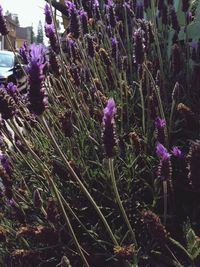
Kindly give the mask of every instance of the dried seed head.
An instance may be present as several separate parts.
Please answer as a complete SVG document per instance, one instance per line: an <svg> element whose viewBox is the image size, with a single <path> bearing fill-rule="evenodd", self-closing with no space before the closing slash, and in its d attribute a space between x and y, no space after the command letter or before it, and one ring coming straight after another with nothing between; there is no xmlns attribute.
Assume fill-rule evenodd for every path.
<svg viewBox="0 0 200 267"><path fill-rule="evenodd" d="M169 236L169 235L166 230L164 224L163 226L160 219L155 213L154 214L151 210L143 212L144 225L145 224L148 230L148 231L152 238L153 239L159 243L160 245L164 245L166 243Z"/></svg>
<svg viewBox="0 0 200 267"><path fill-rule="evenodd" d="M177 81L172 92L172 100L176 102L178 101L180 92L180 86L178 82Z"/></svg>
<svg viewBox="0 0 200 267"><path fill-rule="evenodd" d="M58 209L57 204L53 198L49 198L47 206L47 221L48 219L51 223L55 224L58 224L60 217Z"/></svg>
<svg viewBox="0 0 200 267"><path fill-rule="evenodd" d="M107 52L104 48L100 48L98 52L100 56L100 58L102 61L107 67L111 66L111 61L109 56Z"/></svg>
<svg viewBox="0 0 200 267"><path fill-rule="evenodd" d="M115 246L113 250L114 250L114 254L119 258L125 260L131 260L129 259L133 258L134 254L136 253L134 245L130 244L132 245L122 246Z"/></svg>
<svg viewBox="0 0 200 267"><path fill-rule="evenodd" d="M135 153L137 157L140 153L141 155L142 149L142 147L141 140L137 133L135 132L131 132L130 134L129 132L129 137L132 141L135 149Z"/></svg>
<svg viewBox="0 0 200 267"><path fill-rule="evenodd" d="M73 131L72 116L72 112L69 110L68 110L64 113L66 114L61 114L59 119L61 123L63 132L65 133L63 134L67 137L72 137L73 135Z"/></svg>
<svg viewBox="0 0 200 267"><path fill-rule="evenodd" d="M69 260L66 256L63 256L61 260L60 265L62 267L72 267Z"/></svg>
<svg viewBox="0 0 200 267"><path fill-rule="evenodd" d="M195 132L199 130L199 123L198 119L194 113L193 113L189 107L182 103L179 103L177 107L177 109L183 117L185 121L186 127L186 128L192 132Z"/></svg>

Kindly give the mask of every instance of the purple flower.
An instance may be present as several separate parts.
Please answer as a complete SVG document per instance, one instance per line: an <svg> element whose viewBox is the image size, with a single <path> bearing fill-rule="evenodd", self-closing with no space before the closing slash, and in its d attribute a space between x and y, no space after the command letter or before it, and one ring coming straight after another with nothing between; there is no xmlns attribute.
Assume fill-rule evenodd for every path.
<svg viewBox="0 0 200 267"><path fill-rule="evenodd" d="M162 144L165 144L165 130L166 122L165 120L160 118L161 117L157 117L155 120L156 133L157 141Z"/></svg>
<svg viewBox="0 0 200 267"><path fill-rule="evenodd" d="M157 129L162 128L164 128L166 125L166 121L165 120L160 118L161 117L157 117L155 121L155 125Z"/></svg>
<svg viewBox="0 0 200 267"><path fill-rule="evenodd" d="M161 144L159 142L156 147L156 152L160 159L160 162L158 166L158 177L163 180L169 180L170 182L170 186L172 187L171 179L172 173L172 169L170 157L172 156L168 153L167 149Z"/></svg>
<svg viewBox="0 0 200 267"><path fill-rule="evenodd" d="M75 4L70 1L66 0L68 1L65 0L65 4L69 13L70 13L76 8Z"/></svg>
<svg viewBox="0 0 200 267"><path fill-rule="evenodd" d="M1 154L0 156L0 160L3 167L8 175L11 175L12 174L12 170L8 156L5 154Z"/></svg>
<svg viewBox="0 0 200 267"><path fill-rule="evenodd" d="M25 64L28 64L28 59L27 59L29 51L29 47L27 43L28 42L24 42L22 46L20 47L19 52L23 59Z"/></svg>
<svg viewBox="0 0 200 267"><path fill-rule="evenodd" d="M91 0L91 3L94 8L99 7L99 1L97 0Z"/></svg>
<svg viewBox="0 0 200 267"><path fill-rule="evenodd" d="M18 103L19 101L19 96L17 86L11 82L9 83L8 83L5 89L8 94L15 100L15 103Z"/></svg>
<svg viewBox="0 0 200 267"><path fill-rule="evenodd" d="M0 4L0 33L3 35L7 35L9 31L6 24L6 21L3 15L3 9Z"/></svg>
<svg viewBox="0 0 200 267"><path fill-rule="evenodd" d="M8 93L12 95L16 93L17 93L17 86L11 82L9 83L8 83L6 88Z"/></svg>
<svg viewBox="0 0 200 267"><path fill-rule="evenodd" d="M94 43L93 38L91 35L87 34L86 36L87 44L87 50L88 54L92 59L94 57L95 53Z"/></svg>
<svg viewBox="0 0 200 267"><path fill-rule="evenodd" d="M116 108L114 99L112 98L110 99L109 99L106 107L103 112L104 114L102 123L103 127L102 137L106 154L107 157L110 158L114 156L114 147L117 143L115 131L115 123L114 116L116 112Z"/></svg>
<svg viewBox="0 0 200 267"><path fill-rule="evenodd" d="M12 118L16 113L17 108L14 100L7 92L5 88L1 87L0 90L0 112L2 119L6 119L5 120Z"/></svg>
<svg viewBox="0 0 200 267"><path fill-rule="evenodd" d="M139 29L135 31L133 36L134 40L134 55L135 63L138 64L142 64L144 60L144 50L145 46L144 45L143 35L143 31L140 27Z"/></svg>
<svg viewBox="0 0 200 267"><path fill-rule="evenodd" d="M46 3L44 10L45 18L45 22L48 24L52 24L52 18L50 6Z"/></svg>
<svg viewBox="0 0 200 267"><path fill-rule="evenodd" d="M118 42L116 38L117 37L112 37L114 38L111 38L112 53L111 53L113 58L116 60L117 60L118 56Z"/></svg>
<svg viewBox="0 0 200 267"><path fill-rule="evenodd" d="M46 35L49 39L50 43L50 45L53 51L57 54L58 54L59 50L58 42L57 39L54 25L52 24L48 25L50 24L45 24L45 31Z"/></svg>
<svg viewBox="0 0 200 267"><path fill-rule="evenodd" d="M179 21L178 23L177 15L174 9L174 7L171 11L171 19L172 27L175 31L179 32L180 30Z"/></svg>
<svg viewBox="0 0 200 267"><path fill-rule="evenodd" d="M160 157L161 161L164 161L170 159L170 155L171 156L168 152L167 150L162 144L158 143L156 147L156 152L159 157Z"/></svg>
<svg viewBox="0 0 200 267"><path fill-rule="evenodd" d="M29 82L30 86L29 93L28 98L29 96L29 107L30 111L37 115L41 115L45 109L45 108L47 104L47 98L44 91L44 85L43 85L45 78L44 72L44 68L46 64L46 50L44 46L42 45L37 45L33 44L29 46L31 47L30 48L29 64L28 68Z"/></svg>
<svg viewBox="0 0 200 267"><path fill-rule="evenodd" d="M88 27L88 17L86 12L82 9L80 12L81 21L83 34L87 34L89 32Z"/></svg>
<svg viewBox="0 0 200 267"><path fill-rule="evenodd" d="M177 146L173 147L172 151L172 155L176 157L181 158L183 157L182 151L177 147L175 147Z"/></svg>
<svg viewBox="0 0 200 267"><path fill-rule="evenodd" d="M108 100L106 108L105 107L104 112L103 123L106 124L107 122L112 120L116 112L115 102L113 98L112 98Z"/></svg>
<svg viewBox="0 0 200 267"><path fill-rule="evenodd" d="M190 4L190 0L182 0L182 10L183 12L187 12L189 8Z"/></svg>

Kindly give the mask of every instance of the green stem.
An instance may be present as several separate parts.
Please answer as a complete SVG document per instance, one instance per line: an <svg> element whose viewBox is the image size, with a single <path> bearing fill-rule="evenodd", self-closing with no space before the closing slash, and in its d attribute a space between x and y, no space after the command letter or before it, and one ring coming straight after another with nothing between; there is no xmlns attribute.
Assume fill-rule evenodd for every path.
<svg viewBox="0 0 200 267"><path fill-rule="evenodd" d="M44 117L41 117L40 120L46 130L48 135L52 141L55 149L58 153L66 166L68 170L74 179L76 180L80 187L82 192L83 192L90 202L98 214L102 221L104 225L108 232L111 239L115 245L118 245L118 243L107 221L101 211L85 186L79 178L73 169L70 165L69 162L61 150L54 137L51 131L48 126L46 121Z"/></svg>
<svg viewBox="0 0 200 267"><path fill-rule="evenodd" d="M68 228L75 245L76 245L78 251L80 256L82 259L85 265L85 266L90 267L82 251L81 247L75 234L71 224L64 207L62 202L60 196L59 192L52 179L48 174L49 173L45 172L45 175L47 179L51 185L53 190L55 194L62 211L63 214Z"/></svg>
<svg viewBox="0 0 200 267"><path fill-rule="evenodd" d="M142 89L142 81L140 81L139 89L141 101L142 115L142 125L144 136L146 132L145 125L145 110L144 97Z"/></svg>
<svg viewBox="0 0 200 267"><path fill-rule="evenodd" d="M117 203L118 203L120 210L125 221L130 232L132 236L133 241L136 248L137 248L137 243L134 231L130 223L125 210L122 203L117 187L114 171L113 160L114 159L110 158L108 160L109 165L109 169L111 177L113 188Z"/></svg>
<svg viewBox="0 0 200 267"><path fill-rule="evenodd" d="M192 264L193 262L192 257L186 249L177 241L170 237L169 240L169 241L183 252L191 262Z"/></svg>
<svg viewBox="0 0 200 267"><path fill-rule="evenodd" d="M166 225L167 211L167 181L163 181L163 187L164 201L164 225Z"/></svg>

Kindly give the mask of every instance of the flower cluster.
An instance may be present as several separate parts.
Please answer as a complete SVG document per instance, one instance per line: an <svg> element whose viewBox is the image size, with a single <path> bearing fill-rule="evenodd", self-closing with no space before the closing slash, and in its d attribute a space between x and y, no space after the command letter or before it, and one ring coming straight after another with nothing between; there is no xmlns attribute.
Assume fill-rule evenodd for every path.
<svg viewBox="0 0 200 267"><path fill-rule="evenodd" d="M47 97L45 93L44 83L45 79L44 68L46 64L46 53L45 49L43 45L38 45L32 44L34 45L30 45L30 54L28 59L29 63L27 70L29 79L29 83L30 87L28 95L29 103L29 107L30 111L36 115L41 115L45 109L47 105Z"/></svg>
<svg viewBox="0 0 200 267"><path fill-rule="evenodd" d="M103 127L102 137L106 155L109 159L110 158L114 156L114 147L117 143L115 131L115 124L114 115L115 115L117 110L116 109L115 102L113 98L112 98L108 100L106 108L104 110L104 114L102 123Z"/></svg>

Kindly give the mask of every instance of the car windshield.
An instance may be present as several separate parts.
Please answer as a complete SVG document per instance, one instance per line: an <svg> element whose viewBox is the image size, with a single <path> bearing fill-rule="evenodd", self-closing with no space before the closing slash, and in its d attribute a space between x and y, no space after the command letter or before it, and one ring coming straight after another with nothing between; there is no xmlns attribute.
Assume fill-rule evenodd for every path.
<svg viewBox="0 0 200 267"><path fill-rule="evenodd" d="M11 68L13 67L13 62L14 64L13 60L13 56L10 54L6 54L0 53L0 67Z"/></svg>

